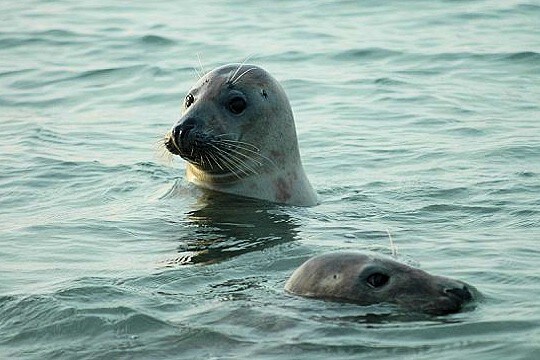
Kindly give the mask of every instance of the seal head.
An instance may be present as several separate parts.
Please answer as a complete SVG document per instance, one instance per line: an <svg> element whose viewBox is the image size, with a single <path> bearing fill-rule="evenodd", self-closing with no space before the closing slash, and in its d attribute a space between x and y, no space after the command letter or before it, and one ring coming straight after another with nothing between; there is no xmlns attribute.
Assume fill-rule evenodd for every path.
<svg viewBox="0 0 540 360"><path fill-rule="evenodd" d="M287 96L278 82L263 69L254 65L233 64L217 68L203 76L189 92L184 101L181 117L166 137L165 144L170 152L183 158L188 162L186 171L188 180L204 188L222 192L280 203L307 206L315 205L317 201L316 195L305 173L301 162L293 115Z"/></svg>
<svg viewBox="0 0 540 360"><path fill-rule="evenodd" d="M424 271L389 259L376 257L356 252L336 252L313 257L296 269L285 285L285 289L290 293L306 297L315 298L339 302L347 302L362 305L368 305L380 303L389 303L397 305L404 309L435 315L441 315L458 312L462 309L463 305L473 300L471 287L463 282L440 276L432 275Z"/></svg>

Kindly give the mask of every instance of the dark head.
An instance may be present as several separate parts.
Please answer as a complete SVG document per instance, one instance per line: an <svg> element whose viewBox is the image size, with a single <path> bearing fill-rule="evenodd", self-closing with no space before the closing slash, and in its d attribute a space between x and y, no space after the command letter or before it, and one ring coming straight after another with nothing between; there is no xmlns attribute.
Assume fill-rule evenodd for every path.
<svg viewBox="0 0 540 360"><path fill-rule="evenodd" d="M460 281L444 277L432 275L424 271L389 259L376 257L354 252L339 252L320 255L308 260L296 270L288 281L285 288L288 292L303 296L335 301L356 303L362 305L367 305L379 303L392 303L408 310L436 315L441 315L458 312L462 309L463 305L473 300L470 286Z"/></svg>

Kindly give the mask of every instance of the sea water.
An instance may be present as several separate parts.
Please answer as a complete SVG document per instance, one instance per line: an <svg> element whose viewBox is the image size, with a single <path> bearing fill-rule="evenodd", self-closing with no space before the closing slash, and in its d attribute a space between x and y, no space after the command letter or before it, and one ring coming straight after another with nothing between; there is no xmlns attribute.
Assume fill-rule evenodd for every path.
<svg viewBox="0 0 540 360"><path fill-rule="evenodd" d="M0 358L5 359L397 359L539 359L540 350L540 4L535 1L243 1L54 1L2 1L0 5ZM199 74L220 65L247 60L268 70L283 84L293 107L304 166L321 202L312 208L284 206L205 193L186 182L183 160L164 156L158 142L179 118L181 102ZM384 304L365 307L299 298L284 293L283 286L290 273L308 257L333 250L369 251L386 257L392 253L389 236L393 238L399 260L430 272L467 281L483 294L474 307L458 314L436 317L411 314Z"/></svg>

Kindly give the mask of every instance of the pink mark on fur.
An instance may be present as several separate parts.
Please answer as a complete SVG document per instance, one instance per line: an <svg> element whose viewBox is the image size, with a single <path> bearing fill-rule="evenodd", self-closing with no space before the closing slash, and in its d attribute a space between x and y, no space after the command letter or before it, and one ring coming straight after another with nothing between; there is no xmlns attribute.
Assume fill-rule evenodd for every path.
<svg viewBox="0 0 540 360"><path fill-rule="evenodd" d="M271 157L277 164L281 164L283 163L285 158L285 154L284 153L280 151L273 150L269 152Z"/></svg>
<svg viewBox="0 0 540 360"><path fill-rule="evenodd" d="M276 190L276 200L280 202L286 202L292 197L291 190L290 179L288 183L284 178L279 178L274 184L274 186Z"/></svg>

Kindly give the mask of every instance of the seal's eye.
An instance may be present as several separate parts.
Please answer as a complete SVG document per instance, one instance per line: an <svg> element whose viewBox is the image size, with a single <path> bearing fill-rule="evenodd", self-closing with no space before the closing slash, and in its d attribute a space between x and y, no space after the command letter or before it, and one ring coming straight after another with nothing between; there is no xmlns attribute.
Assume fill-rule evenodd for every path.
<svg viewBox="0 0 540 360"><path fill-rule="evenodd" d="M185 107L188 108L193 104L194 100L194 97L191 93L187 95L185 99Z"/></svg>
<svg viewBox="0 0 540 360"><path fill-rule="evenodd" d="M228 104L228 108L232 113L236 115L240 114L246 109L247 105L246 101L241 97L238 96L231 99Z"/></svg>
<svg viewBox="0 0 540 360"><path fill-rule="evenodd" d="M384 286L389 280L389 276L386 275L381 273L373 273L368 277L366 281L367 281L368 285L374 288L378 288Z"/></svg>

